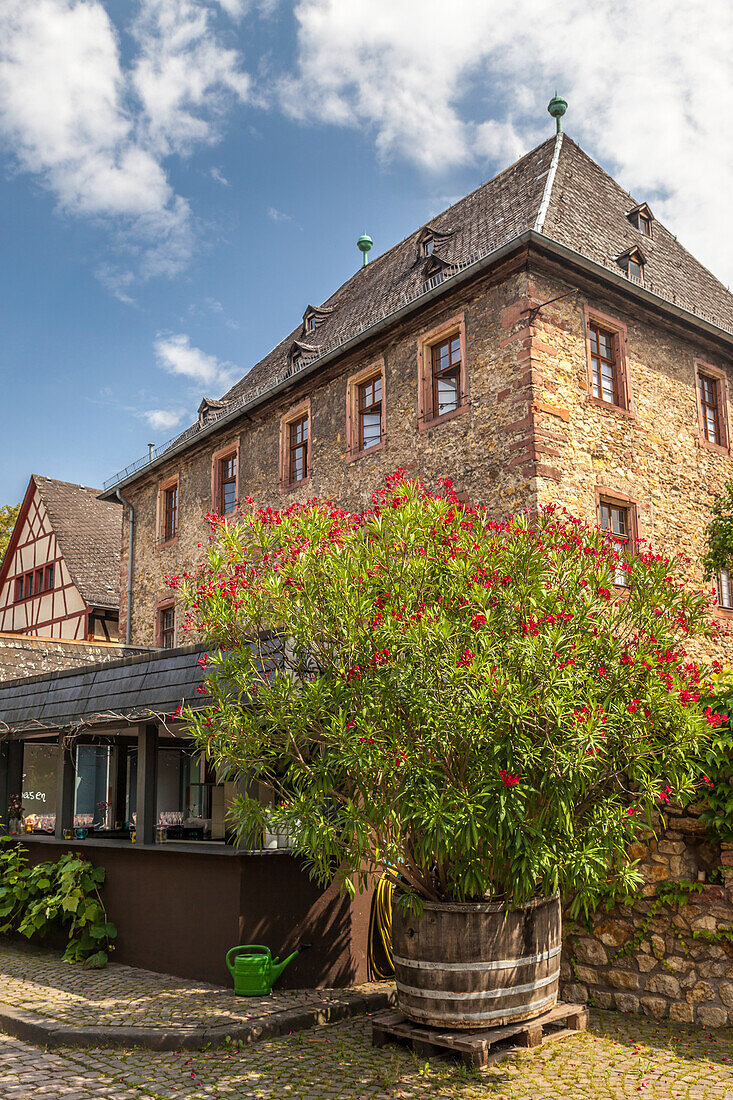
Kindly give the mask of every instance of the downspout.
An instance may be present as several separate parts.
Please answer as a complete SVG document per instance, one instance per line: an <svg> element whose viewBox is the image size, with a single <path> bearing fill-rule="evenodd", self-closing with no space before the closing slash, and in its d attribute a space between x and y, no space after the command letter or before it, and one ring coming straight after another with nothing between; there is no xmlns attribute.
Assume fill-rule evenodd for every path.
<svg viewBox="0 0 733 1100"><path fill-rule="evenodd" d="M131 623L132 601L132 580L134 521L135 514L132 504L122 496L119 489L116 489L116 496L120 502L128 508L128 548L127 571L127 616L126 621L125 644L131 646Z"/></svg>

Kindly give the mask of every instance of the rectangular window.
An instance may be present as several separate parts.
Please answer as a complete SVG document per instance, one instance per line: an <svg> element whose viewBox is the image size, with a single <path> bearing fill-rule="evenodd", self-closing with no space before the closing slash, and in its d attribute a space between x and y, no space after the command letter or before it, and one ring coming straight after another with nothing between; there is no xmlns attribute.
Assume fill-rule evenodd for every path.
<svg viewBox="0 0 733 1100"><path fill-rule="evenodd" d="M22 768L22 801L25 812L26 825L30 825L34 833L52 833L55 828L58 755L58 744L50 744L26 742L23 745Z"/></svg>
<svg viewBox="0 0 733 1100"><path fill-rule="evenodd" d="M25 580L25 596L28 597L32 596L34 592L34 575L32 571L26 575Z"/></svg>
<svg viewBox="0 0 733 1100"><path fill-rule="evenodd" d="M52 589L54 584L54 565L49 565L45 567L45 588L47 591Z"/></svg>
<svg viewBox="0 0 733 1100"><path fill-rule="evenodd" d="M362 451L379 444L382 439L382 379L381 374L361 384L358 388L358 419L359 435L358 448Z"/></svg>
<svg viewBox="0 0 733 1100"><path fill-rule="evenodd" d="M175 610L173 606L160 609L158 613L159 617L159 644L161 648L173 648L175 641Z"/></svg>
<svg viewBox="0 0 733 1100"><path fill-rule="evenodd" d="M698 373L698 379L701 411L702 415L702 429L704 437L708 442L721 445L720 414L719 387L719 380L703 373Z"/></svg>
<svg viewBox="0 0 733 1100"><path fill-rule="evenodd" d="M289 434L289 480L290 484L298 483L306 478L308 470L308 436L309 418L307 414L288 424Z"/></svg>
<svg viewBox="0 0 733 1100"><path fill-rule="evenodd" d="M718 598L720 607L726 609L733 609L733 589L731 583L731 577L728 569L722 569L718 576Z"/></svg>
<svg viewBox="0 0 733 1100"><path fill-rule="evenodd" d="M457 332L454 336L433 346L431 350L432 359L433 403L434 416L438 417L459 408L461 401L461 338Z"/></svg>
<svg viewBox="0 0 733 1100"><path fill-rule="evenodd" d="M24 577L21 576L16 578L15 583L15 601L18 602L24 598Z"/></svg>
<svg viewBox="0 0 733 1100"><path fill-rule="evenodd" d="M225 515L233 511L236 505L237 487L237 454L233 454L219 459L219 498L218 505L220 514Z"/></svg>
<svg viewBox="0 0 733 1100"><path fill-rule="evenodd" d="M614 542L618 544L619 553L623 554L630 548L633 536L632 524L633 518L631 507L601 499L600 504L600 510L601 528L612 536ZM614 573L614 584L623 586L627 583L625 570L619 564Z"/></svg>
<svg viewBox="0 0 733 1100"><path fill-rule="evenodd" d="M164 541L168 541L174 538L177 533L178 507L177 498L178 488L177 484L164 490L163 511L163 533Z"/></svg>
<svg viewBox="0 0 733 1100"><path fill-rule="evenodd" d="M618 362L616 352L616 338L614 333L602 328L592 321L589 326L593 396L610 404L620 405L620 395Z"/></svg>
<svg viewBox="0 0 733 1100"><path fill-rule="evenodd" d="M38 569L35 574L35 590L37 594L39 594L44 591L44 569Z"/></svg>

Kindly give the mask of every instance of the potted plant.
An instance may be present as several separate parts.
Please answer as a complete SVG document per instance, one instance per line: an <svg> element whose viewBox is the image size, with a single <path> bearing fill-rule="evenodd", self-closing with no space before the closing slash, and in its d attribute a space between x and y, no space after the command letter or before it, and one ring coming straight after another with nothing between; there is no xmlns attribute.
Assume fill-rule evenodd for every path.
<svg viewBox="0 0 733 1100"><path fill-rule="evenodd" d="M474 1028L540 1014L557 998L561 894L575 915L591 908L613 883L631 890L641 877L627 857L628 845L673 793L690 795L697 775L691 760L720 718L698 704L708 673L686 654L695 639L709 635L707 597L683 587L679 565L642 548L628 554L603 534L553 509L496 523L485 510L460 503L448 481L435 494L397 472L362 514L315 502L278 512L249 505L237 523L214 520L214 536L197 574L168 579L188 605L188 627L212 642L212 653L201 662L211 705L184 713L191 737L218 767L259 782L275 805L241 797L234 810L240 831L293 829L294 847L323 885L337 878L352 895L386 870L397 890L393 936L399 1004L408 1016L426 1023Z"/></svg>

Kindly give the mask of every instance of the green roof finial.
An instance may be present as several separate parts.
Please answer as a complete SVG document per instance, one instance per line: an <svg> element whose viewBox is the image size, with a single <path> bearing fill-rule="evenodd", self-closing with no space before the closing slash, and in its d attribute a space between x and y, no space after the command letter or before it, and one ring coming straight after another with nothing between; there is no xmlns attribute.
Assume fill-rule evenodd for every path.
<svg viewBox="0 0 733 1100"><path fill-rule="evenodd" d="M566 100L558 95L556 89L555 94L548 104L548 112L556 121L556 132L561 134L562 130L561 119L567 109L568 105Z"/></svg>
<svg viewBox="0 0 733 1100"><path fill-rule="evenodd" d="M373 245L373 241L371 237L364 232L357 241L357 246L362 253L363 257L362 267L366 265L368 261L368 253Z"/></svg>

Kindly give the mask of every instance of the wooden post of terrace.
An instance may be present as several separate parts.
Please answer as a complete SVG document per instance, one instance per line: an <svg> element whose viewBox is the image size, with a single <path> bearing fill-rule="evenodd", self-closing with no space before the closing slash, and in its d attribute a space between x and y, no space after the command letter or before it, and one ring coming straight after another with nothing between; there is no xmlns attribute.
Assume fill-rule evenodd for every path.
<svg viewBox="0 0 733 1100"><path fill-rule="evenodd" d="M56 816L54 831L56 839L63 839L65 830L73 830L74 818L75 774L74 762L71 751L65 743L65 739L62 733L59 737L58 749L57 782L56 786L57 796Z"/></svg>
<svg viewBox="0 0 733 1100"><path fill-rule="evenodd" d="M158 749L158 730L155 724L146 724L138 727L138 761L136 817L136 838L139 845L155 845L155 831L157 820L157 771Z"/></svg>

